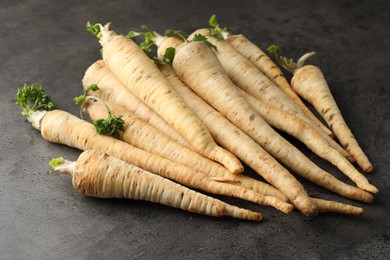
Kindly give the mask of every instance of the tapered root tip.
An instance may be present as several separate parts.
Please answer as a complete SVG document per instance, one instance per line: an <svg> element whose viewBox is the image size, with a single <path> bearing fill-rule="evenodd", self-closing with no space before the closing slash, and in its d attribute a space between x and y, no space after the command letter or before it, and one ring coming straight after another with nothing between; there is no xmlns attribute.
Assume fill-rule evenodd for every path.
<svg viewBox="0 0 390 260"><path fill-rule="evenodd" d="M362 190L369 192L373 194L378 194L379 192L379 191L375 186L371 184L368 181L362 180L358 182L356 182L357 187Z"/></svg>
<svg viewBox="0 0 390 260"><path fill-rule="evenodd" d="M283 213L288 214L292 212L294 208L293 205L292 205L288 203L283 203L283 205L280 205L278 209L283 212Z"/></svg>
<svg viewBox="0 0 390 260"><path fill-rule="evenodd" d="M364 214L364 210L363 208L350 205L334 201L330 201L321 199L313 198L313 200L317 205L321 213L335 213L347 215L352 216L360 216Z"/></svg>
<svg viewBox="0 0 390 260"><path fill-rule="evenodd" d="M374 169L373 165L369 164L369 165L364 166L363 171L367 173L372 172Z"/></svg>
<svg viewBox="0 0 390 260"><path fill-rule="evenodd" d="M353 207L355 208L351 211L351 215L360 216L364 214L364 209L359 207Z"/></svg>
<svg viewBox="0 0 390 260"><path fill-rule="evenodd" d="M211 158L214 157L216 161L220 162L230 173L234 174L238 174L244 172L244 168L241 162L231 153L224 149L220 147L216 146L214 149L214 156L209 157Z"/></svg>
<svg viewBox="0 0 390 260"><path fill-rule="evenodd" d="M359 188L357 188L357 192L355 193L355 197L350 197L353 199L361 202L368 203L372 203L374 201L374 197L371 193L366 191Z"/></svg>
<svg viewBox="0 0 390 260"><path fill-rule="evenodd" d="M248 217L247 219L250 220L259 222L262 221L263 217L261 213L255 212L251 212L251 213Z"/></svg>
<svg viewBox="0 0 390 260"><path fill-rule="evenodd" d="M270 200L268 204L268 206L271 206L277 209L286 214L288 214L292 212L294 208L295 207L291 204L284 201L280 200L275 197L266 196L268 197L266 198L270 198Z"/></svg>
<svg viewBox="0 0 390 260"><path fill-rule="evenodd" d="M366 184L363 186L359 187L359 188L374 194L378 194L379 192L379 190L374 186L370 184Z"/></svg>
<svg viewBox="0 0 390 260"><path fill-rule="evenodd" d="M241 208L234 206L230 206L228 207L224 207L224 209L222 215L226 216L230 216L239 219L255 221L259 222L260 221L264 218L263 217L261 213Z"/></svg>
<svg viewBox="0 0 390 260"><path fill-rule="evenodd" d="M364 210L363 208L347 205L350 206L345 209L326 210L320 212L322 213L336 213L351 216L360 216L364 215Z"/></svg>

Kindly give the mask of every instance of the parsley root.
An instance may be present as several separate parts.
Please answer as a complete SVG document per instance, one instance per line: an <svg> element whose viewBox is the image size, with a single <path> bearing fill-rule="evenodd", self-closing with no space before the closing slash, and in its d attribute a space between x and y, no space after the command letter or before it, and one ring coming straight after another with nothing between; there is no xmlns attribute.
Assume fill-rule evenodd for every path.
<svg viewBox="0 0 390 260"><path fill-rule="evenodd" d="M218 60L211 49L201 42L187 42L177 48L175 57L172 64L173 69L177 76L202 98L263 147L266 151L293 171L303 176L313 182L339 194L345 196L368 202L372 201L372 196L369 194L342 182L330 174L321 169L309 159L298 149L282 137L264 121L264 120L245 99L240 93L238 89L225 73ZM198 108L192 108L196 112ZM313 206L312 215L315 210ZM284 191L281 187L277 187L281 190Z"/></svg>
<svg viewBox="0 0 390 260"><path fill-rule="evenodd" d="M134 41L122 35L117 34L109 28L110 24L104 26L100 26L100 31L101 35L100 42L103 48L103 59L107 65L111 70L130 90L134 94L154 110L165 120L169 123L191 143L198 152L211 159L221 163L233 174L242 172L244 168L239 160L226 150L217 145L204 125L187 106L177 93L175 93L169 83L162 75L154 63Z"/></svg>
<svg viewBox="0 0 390 260"><path fill-rule="evenodd" d="M187 186L206 191L211 193L235 197L251 201L260 204L274 207L288 214L293 209L292 205L272 196L265 196L244 187L212 180L205 174L135 147L111 136L98 134L94 126L90 123L62 110L56 109L49 111L44 110L32 111L27 117L32 121L32 125L41 132L42 137L51 142L62 144L82 150L93 150L102 151L134 165L161 176L175 181ZM41 98L45 94L41 89L40 94L37 98ZM28 88L24 88L21 91L29 92ZM21 106L24 103L20 102Z"/></svg>
<svg viewBox="0 0 390 260"><path fill-rule="evenodd" d="M338 146L338 149L342 149L333 139L307 117L285 93L263 74L247 59L226 42L209 35L209 29L198 29L189 36L189 40L196 35L200 34L204 35L207 39L209 41L217 47L218 51L214 51L215 54L224 70L231 80L240 88L260 100L271 104L276 107L304 120L316 131L321 135L324 140L334 147Z"/></svg>
<svg viewBox="0 0 390 260"><path fill-rule="evenodd" d="M288 97L302 110L307 117L315 123L328 135L333 136L334 134L320 121L317 118L307 107L293 89L287 80L280 68L273 62L271 58L267 55L257 46L250 41L243 35L239 34L240 35L229 35L226 40L232 46L245 57L249 60L258 68L281 89L285 92Z"/></svg>
<svg viewBox="0 0 390 260"><path fill-rule="evenodd" d="M369 184L367 179L347 160L341 152L331 147L321 138L317 132L316 132L302 120L300 118L294 117L289 114L275 108L256 99L250 95L242 93L249 102L269 124L283 131L288 133L304 143L310 149L320 157L328 161L337 167L342 172L357 184L357 186L370 192L377 193L378 191L373 185Z"/></svg>
<svg viewBox="0 0 390 260"><path fill-rule="evenodd" d="M333 150L339 153L332 156L338 159L338 155L342 156L341 160L347 160L348 162L352 159L350 154L341 147L332 139L326 140L305 121L273 106L271 104L262 101L239 89L242 94L254 109L273 127L289 134L302 142L315 153L322 158L329 160L333 159L328 155L328 151Z"/></svg>
<svg viewBox="0 0 390 260"><path fill-rule="evenodd" d="M215 110L202 99L188 88L179 78L174 72L172 68L168 65L160 65L160 69L170 82L175 89L182 97L185 101L202 120L206 125L217 142L235 154L238 158L244 162L271 184L277 188L287 196L297 209L307 215L313 214L315 207L308 196L303 186L281 165L251 138L230 122L220 113Z"/></svg>
<svg viewBox="0 0 390 260"><path fill-rule="evenodd" d="M286 201L285 195L270 185L256 180L240 174L234 175L228 172L226 168L219 164L203 156L198 153L179 144L152 126L139 119L133 114L123 107L111 102L106 102L107 105L114 114L118 115L122 115L122 118L125 122L124 131L120 133L118 138L132 145L141 149L186 166L198 171L202 172L208 175L211 179L229 183L237 184L268 196L273 196ZM94 102L93 96L86 100L85 109L93 121L107 116L107 109L98 102Z"/></svg>
<svg viewBox="0 0 390 260"><path fill-rule="evenodd" d="M262 221L262 214L237 207L189 189L181 185L156 175L104 153L91 150L88 150L81 153L76 162L71 162L63 159L61 163L56 163L53 169L62 173L72 175L72 184L77 191L88 196L100 198L120 198L149 201L192 212L215 217L228 216L241 219L257 221Z"/></svg>
<svg viewBox="0 0 390 260"><path fill-rule="evenodd" d="M314 201L318 208L320 212L325 213L325 212L330 213L337 213L354 216L358 216L363 215L364 211L363 208L350 205L334 201L332 201L316 198L312 198L313 202Z"/></svg>
<svg viewBox="0 0 390 260"><path fill-rule="evenodd" d="M128 88L122 84L110 70L106 65L103 60L98 60L88 67L82 80L83 85L85 89L92 84L95 84L99 86L99 90L87 93L98 97L105 101L112 102L125 107L132 112L138 117L161 131L179 143L189 148L194 149L192 145L170 125L155 112L127 89Z"/></svg>
<svg viewBox="0 0 390 260"><path fill-rule="evenodd" d="M313 105L318 112L325 120L345 149L355 158L356 162L365 172L369 172L373 170L373 166L359 145L345 121L337 104L331 92L324 75L318 67L313 65L304 65L305 61L315 54L311 52L304 55L295 63L290 59L288 63L278 55L279 47L273 50L276 57L283 67L292 72L294 75L291 81L292 88L303 98Z"/></svg>
<svg viewBox="0 0 390 260"><path fill-rule="evenodd" d="M142 150L115 138L110 136L101 135L97 133L95 127L91 124L72 115L64 111L58 110L47 112L41 120L40 129L42 136L49 141L62 144L82 150L94 150L103 151L109 154L134 165L161 176L175 181L184 185L211 193L241 198L256 203L264 205L270 205L278 208L287 213L292 210L291 205L273 197L260 194L246 188L226 183L214 181L205 174L161 157L157 155Z"/></svg>
<svg viewBox="0 0 390 260"><path fill-rule="evenodd" d="M209 20L209 24L211 27L209 30L209 35L214 37L220 40L224 40L237 50L241 54L254 64L254 65L289 97L306 116L310 120L321 128L327 135L333 136L333 133L319 120L317 118L307 107L293 90L279 67L273 62L271 58L262 51L259 47L249 40L242 34L234 35L228 32L227 28L221 28L216 18L216 15L212 15Z"/></svg>

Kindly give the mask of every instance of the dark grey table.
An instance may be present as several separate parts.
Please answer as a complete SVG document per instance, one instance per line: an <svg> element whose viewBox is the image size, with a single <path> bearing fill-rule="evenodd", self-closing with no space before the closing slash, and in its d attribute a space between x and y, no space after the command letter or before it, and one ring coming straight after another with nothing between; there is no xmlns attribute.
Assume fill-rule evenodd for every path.
<svg viewBox="0 0 390 260"><path fill-rule="evenodd" d="M390 64L390 5L388 1L302 1L135 1L96 1L0 0L0 107L2 112L0 118L0 259L245 259L384 259L390 255L389 184L390 121L389 116L390 92L389 88ZM103 200L87 198L74 191L67 176L49 173L48 161L53 157L62 156L75 160L80 152L75 149L47 142L24 118L14 99L16 90L25 83L39 82L45 85L48 93L60 108L77 115L79 111L72 98L81 93L81 82L85 69L99 57L99 44L85 29L86 22L112 22L117 32L124 33L137 29L144 24L161 32L167 28L180 29L189 32L197 28L207 26L207 21L211 14L217 14L221 24L236 33L243 33L263 48L275 42L282 46L286 54L296 57L309 50L316 50L317 56L310 61L322 68L337 101L352 131L376 167L375 171L366 177L382 191L371 206L347 200L302 180L311 195L331 199L364 207L366 215L356 218L326 213L312 219L297 212L287 215L272 209L229 198L220 198L231 203L262 212L266 218L262 223L255 223L226 218L211 218L141 201ZM290 139L320 166L348 183L346 178L332 166L310 153L299 143Z"/></svg>

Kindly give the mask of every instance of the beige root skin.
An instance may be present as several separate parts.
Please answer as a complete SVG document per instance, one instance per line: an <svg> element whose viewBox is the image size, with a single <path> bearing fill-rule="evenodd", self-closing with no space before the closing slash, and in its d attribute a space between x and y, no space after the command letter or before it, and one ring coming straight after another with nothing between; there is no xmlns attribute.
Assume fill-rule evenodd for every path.
<svg viewBox="0 0 390 260"><path fill-rule="evenodd" d="M93 125L61 110L55 110L48 113L42 120L41 133L44 138L49 141L63 144L83 150L94 150L103 151L110 155L118 158L139 167L187 186L215 194L235 197L263 205L271 205L277 209L284 210L283 207L289 207L288 203L281 201L275 204L276 200L255 192L244 187L213 181L201 172L197 171L148 152L139 149L115 138L108 136L104 136L97 134Z"/></svg>
<svg viewBox="0 0 390 260"><path fill-rule="evenodd" d="M267 124L263 122L261 117L257 117L255 112L249 117L248 114L239 114L236 112L239 119L236 118L236 115L232 115L230 111L234 111L233 106L240 106L244 105L247 111L251 111L250 106L246 106L238 101L242 99L242 95L237 90L235 95L241 98L235 98L234 104L232 101L229 106L233 108L229 111L225 111L226 104L220 104L216 101L228 87L233 90L236 87L222 77L217 78L214 73L214 77L226 89L219 90L219 94L215 93L216 87L209 84L210 80L203 82L199 82L199 75L207 73L201 70L191 72L191 74L186 71L190 65L188 62L191 58L188 54L180 56L181 51L176 56L173 65L175 71L195 92L221 112L232 122L253 138L277 159L287 165L291 170L296 171L296 167L304 165L308 168L312 165L310 172L304 171L306 176L313 174L330 175L321 170L313 163L301 152L282 138L271 128ZM368 183L367 179L356 170L351 172L351 167L345 172L360 188L373 193L379 192L374 186ZM212 50L203 48L203 50L193 50L192 57L197 55L201 57L200 61L195 61L195 57L191 62L192 68L196 62L203 63L202 67L212 68L211 61L212 54L208 55L209 64L205 62L206 58L198 54L208 52ZM226 103L231 101L233 94L229 93L224 100ZM226 57L217 53L222 49L217 49L216 56L220 55L224 60ZM252 131L257 128L251 126L252 121L258 127L257 131ZM251 118L250 122L242 123L245 118ZM216 41L211 41L218 47L223 47ZM333 186L321 181L321 183L325 184L329 187ZM229 64L228 60L220 64ZM245 78L241 74L239 78ZM203 30L199 30L194 33L196 33Z"/></svg>
<svg viewBox="0 0 390 260"><path fill-rule="evenodd" d="M226 75L210 48L201 42L192 42L182 47L176 56L173 62L173 66L174 70L178 76L200 96L206 101L212 105L237 126L257 141L274 145L276 144L277 140L281 140L276 135L264 134L266 129L271 131L271 127L261 118L237 91L235 86ZM311 205L304 210L300 209L307 215L316 215L316 209L315 205ZM275 148L278 152L281 146L285 147L284 143L278 143ZM219 86L224 86L223 90L214 83L219 81ZM208 80L199 82L202 78L207 78ZM310 200L307 200L305 204L310 205ZM237 107L242 107L239 109L234 109ZM190 71L188 68L192 68Z"/></svg>
<svg viewBox="0 0 390 260"><path fill-rule="evenodd" d="M230 174L225 167L205 157L194 151L182 146L147 123L139 119L127 109L112 102L107 101L106 104L114 115L121 115L125 123L124 128L120 135L120 139L132 145L141 149L160 156L170 160L203 172L211 176L227 177L234 176ZM85 109L92 120L95 120L107 117L107 109L100 103L88 100L85 104Z"/></svg>
<svg viewBox="0 0 390 260"><path fill-rule="evenodd" d="M263 117L270 125L288 133L304 143L315 153L320 157L330 162L338 168L342 172L357 184L358 187L372 193L379 193L378 189L372 185L368 183L368 180L338 151L329 146L324 140L303 121L271 106L263 103L246 93L242 92L245 97L249 102Z"/></svg>
<svg viewBox="0 0 390 260"><path fill-rule="evenodd" d="M320 128L309 119L295 104L287 95L262 73L248 59L243 56L230 45L227 42L218 40L213 37L208 37L206 38L219 49L213 53L215 53L222 66L229 77L238 87L263 102L268 103L305 121L330 145L344 154L349 160L351 157L347 151L346 151ZM192 34L189 38L198 33L207 36L209 30L205 29L199 29Z"/></svg>
<svg viewBox="0 0 390 260"><path fill-rule="evenodd" d="M247 188L267 196L275 197L283 201L288 202L289 202L289 200L287 196L278 189L271 185L267 183L265 183L256 179L254 179L243 174L239 174L235 175L229 174L232 175L230 178L233 182L233 184L239 185Z"/></svg>
<svg viewBox="0 0 390 260"><path fill-rule="evenodd" d="M372 195L357 188L340 181L332 175L322 170L305 156L297 149L290 145L273 133L268 125L263 123L264 127L260 133L264 133L267 137L268 142L257 141L263 144L273 156L284 164L290 169L295 172L311 181L332 191L348 198L365 202L372 202L373 198ZM190 61L191 58L197 56L189 54L183 58L184 63L181 67L183 70L183 75L188 72L188 65L185 64L186 60L192 64L203 63L200 61ZM193 72L187 76L187 80L191 79L194 86L199 86L201 83L197 81L199 76L202 72ZM284 187L275 185L270 179L265 178L268 182L273 184L283 192L288 189ZM209 88L208 96L215 87L214 86ZM192 108L194 111L198 111L201 106ZM175 61L178 62L178 55L173 62L175 67ZM206 67L211 67L210 65L206 66L201 65L202 70ZM269 150L272 146L275 145L275 150ZM268 129L272 132L268 133L263 132ZM212 127L213 123L210 122L209 129ZM236 147L232 147L231 151L235 151ZM186 47L183 47L179 50L181 51ZM227 137L230 142L232 138ZM244 157L239 159L245 161ZM197 77L193 77L192 75L197 75ZM190 101L196 98L194 96ZM214 137L218 143L217 137ZM245 162L249 165L252 163ZM203 98L207 100L207 96ZM204 122L205 118L201 118ZM206 59L202 57L201 60ZM208 114L212 114L210 111ZM186 100L187 103L190 102Z"/></svg>
<svg viewBox="0 0 390 260"><path fill-rule="evenodd" d="M133 114L125 108L110 102L105 102L114 115L122 115L122 119L125 121L124 130L120 135L120 139L143 150L153 153L170 160L189 167L195 170L203 172L209 176L213 180L244 186L264 195L270 196L274 196L284 201L287 201L286 196L276 189L269 185L255 180L240 174L234 175L229 173L226 168L216 162L212 161L196 152L185 147L179 144L153 127L139 119ZM92 120L103 118L107 117L107 111L104 106L99 103L88 100L85 104L85 110L90 116ZM160 146L163 142L163 147Z"/></svg>
<svg viewBox="0 0 390 260"><path fill-rule="evenodd" d="M106 101L106 102L118 104L129 110L146 122L162 132L183 146L194 150L193 146L179 134L159 116L136 97L116 78L102 60L98 60L88 68L82 81L85 88L91 84L95 83L99 86L99 90L92 93L90 93ZM217 181L238 183L243 186L247 187L259 193L270 196L274 196L282 200L287 201L286 196L270 185L250 178L241 174L235 175L230 174L228 175L217 175L221 177ZM122 114L122 111L115 114Z"/></svg>
<svg viewBox="0 0 390 260"><path fill-rule="evenodd" d="M353 216L360 216L364 214L364 210L363 208L350 205L334 201L324 200L325 199L312 198L312 199L316 204L318 208L321 213L335 213Z"/></svg>
<svg viewBox="0 0 390 260"><path fill-rule="evenodd" d="M74 168L72 182L76 190L88 196L103 198L122 198L149 201L192 212L215 217L228 216L246 220L261 221L262 214L233 206L213 198L194 191L171 181L120 160L119 159L100 152L90 150L82 153L77 161L76 167Z"/></svg>
<svg viewBox="0 0 390 260"><path fill-rule="evenodd" d="M270 104L262 101L243 91L241 91L242 94L247 100L256 110L271 126L287 133L304 143L315 153L319 156L328 161L335 162L335 158L342 160L349 160L345 157L351 156L346 151L339 146L335 146L331 145L317 132L305 121L286 112L277 108ZM333 155L332 157L328 156L330 151Z"/></svg>
<svg viewBox="0 0 390 260"><path fill-rule="evenodd" d="M208 33L208 29L199 29L192 33L188 38L191 39L196 34L202 34L213 44L217 47L217 51L214 52L226 73L233 82L240 88L261 100L272 104L278 108L303 119L308 123L327 140L331 138L319 127L310 120L283 91L279 88L252 63L229 44L227 42L218 40L213 37L207 37Z"/></svg>
<svg viewBox="0 0 390 260"><path fill-rule="evenodd" d="M271 58L267 55L257 46L249 40L242 34L236 35L229 35L225 40L239 52L249 60L259 69L271 80L286 93L287 96L303 111L305 115L323 130L327 135L332 136L334 135L307 107L302 101L299 96L295 93L288 82L280 68L273 62Z"/></svg>
<svg viewBox="0 0 390 260"><path fill-rule="evenodd" d="M248 60L240 54L231 46L227 42L218 40L213 37L207 37L209 29L198 29L187 38L191 40L196 34L200 34L206 36L208 41L215 45L218 50L214 52L224 70L231 80L238 86L249 92L255 91L262 94L260 95L269 102L281 107L285 107L290 110L296 111L295 105L288 99L282 91L278 88L263 74Z"/></svg>
<svg viewBox="0 0 390 260"><path fill-rule="evenodd" d="M296 92L302 97L314 106L317 111L321 114L333 131L338 139L344 147L355 159L357 163L365 172L369 172L373 170L373 166L357 142L351 131L347 125L338 107L338 106L331 93L328 85L322 73L318 67L311 65L306 65L302 67L299 67L294 71L294 75L291 82L291 85ZM297 64L302 65L305 59L301 58ZM305 58L311 57L308 54Z"/></svg>
<svg viewBox="0 0 390 260"><path fill-rule="evenodd" d="M99 90L89 93L87 93L98 97L105 101L115 103L125 107L140 118L149 124L157 128L168 136L187 148L194 149L194 147L180 134L154 111L128 90L115 76L106 65L103 60L98 60L87 69L82 80L83 86L85 88L92 84L96 84L99 86Z"/></svg>
<svg viewBox="0 0 390 260"><path fill-rule="evenodd" d="M285 194L296 207L305 214L310 214L306 212L311 212L311 201L304 190L303 186L284 168L260 146L238 128L231 123L222 115L205 102L185 85L178 77L170 66L160 66L160 69L170 82L175 89L198 116L206 125L217 142L234 153L240 159L244 162L270 183L276 187Z"/></svg>
<svg viewBox="0 0 390 260"><path fill-rule="evenodd" d="M169 83L161 74L161 73L153 62L136 43L122 35L114 35L102 31L103 59L112 72L128 87L130 91L154 110L165 120L180 133L202 154L211 159L221 163L233 174L239 173L244 170L243 166L240 161L229 152L217 145L204 125L186 105L177 93L175 93Z"/></svg>

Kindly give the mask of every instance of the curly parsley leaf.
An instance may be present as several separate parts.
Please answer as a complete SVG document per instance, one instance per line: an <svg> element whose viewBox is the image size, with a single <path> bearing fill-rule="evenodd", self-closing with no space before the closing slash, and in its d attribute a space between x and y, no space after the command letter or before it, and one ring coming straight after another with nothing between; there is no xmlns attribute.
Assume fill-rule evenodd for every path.
<svg viewBox="0 0 390 260"><path fill-rule="evenodd" d="M108 116L107 118L94 120L93 125L95 126L96 130L99 134L108 135L118 138L120 134L121 131L124 131L124 120L122 119L122 115L118 116L113 115L110 111Z"/></svg>
<svg viewBox="0 0 390 260"><path fill-rule="evenodd" d="M22 115L29 117L31 113L40 110L50 111L56 109L56 107L49 96L45 92L44 85L35 83L31 85L24 84L23 88L18 89L16 96L16 103L20 105L23 108Z"/></svg>

